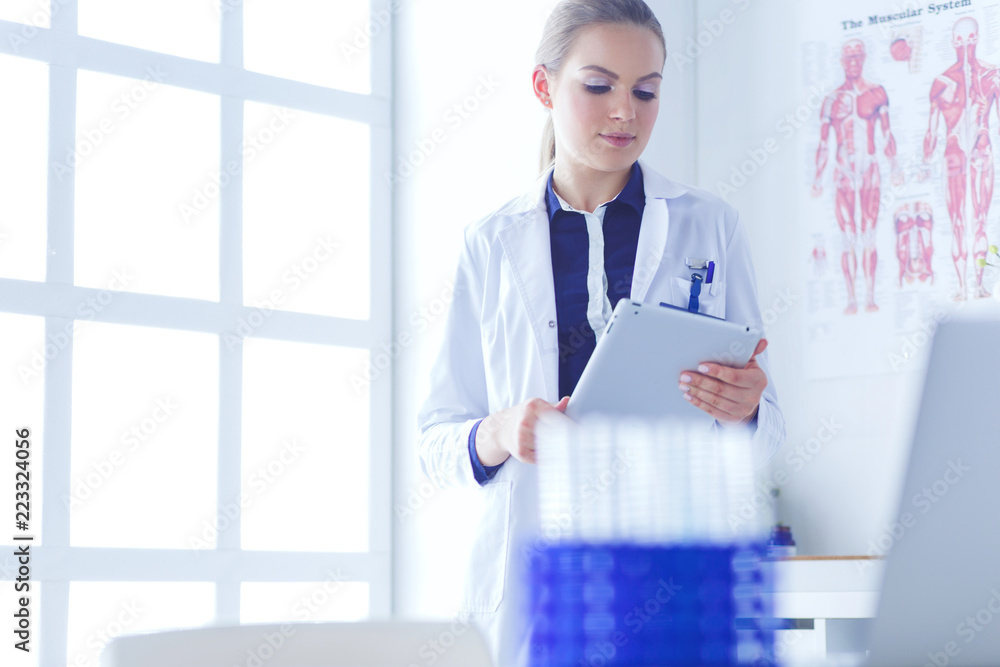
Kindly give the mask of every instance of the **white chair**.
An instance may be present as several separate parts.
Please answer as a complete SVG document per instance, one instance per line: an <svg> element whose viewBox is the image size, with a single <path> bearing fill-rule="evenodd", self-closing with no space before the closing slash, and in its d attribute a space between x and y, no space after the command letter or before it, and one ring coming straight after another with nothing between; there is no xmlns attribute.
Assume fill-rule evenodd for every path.
<svg viewBox="0 0 1000 667"><path fill-rule="evenodd" d="M487 645L476 627L457 621L453 623L388 621L383 622L331 623L297 623L209 627L120 636L108 644L101 656L100 667L408 667L432 664L436 667L493 667Z"/></svg>

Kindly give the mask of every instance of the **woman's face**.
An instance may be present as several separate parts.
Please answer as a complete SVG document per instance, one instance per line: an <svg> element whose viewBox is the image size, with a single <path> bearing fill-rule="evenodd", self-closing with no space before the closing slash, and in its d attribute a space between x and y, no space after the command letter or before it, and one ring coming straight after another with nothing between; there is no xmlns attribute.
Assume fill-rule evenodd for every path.
<svg viewBox="0 0 1000 667"><path fill-rule="evenodd" d="M658 38L651 30L634 26L598 24L584 29L578 36L557 77L548 81L556 140L557 164L572 169L587 168L605 172L617 172L629 168L639 157L648 143L657 116L664 53Z"/></svg>

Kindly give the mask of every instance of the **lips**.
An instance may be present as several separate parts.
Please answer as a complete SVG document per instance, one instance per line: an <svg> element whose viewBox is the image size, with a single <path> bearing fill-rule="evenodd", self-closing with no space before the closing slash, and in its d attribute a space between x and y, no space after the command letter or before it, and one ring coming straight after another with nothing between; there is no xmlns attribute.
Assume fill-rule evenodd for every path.
<svg viewBox="0 0 1000 667"><path fill-rule="evenodd" d="M632 143L635 139L635 135L624 133L609 133L605 134L601 134L600 137L610 144L616 147L625 147Z"/></svg>

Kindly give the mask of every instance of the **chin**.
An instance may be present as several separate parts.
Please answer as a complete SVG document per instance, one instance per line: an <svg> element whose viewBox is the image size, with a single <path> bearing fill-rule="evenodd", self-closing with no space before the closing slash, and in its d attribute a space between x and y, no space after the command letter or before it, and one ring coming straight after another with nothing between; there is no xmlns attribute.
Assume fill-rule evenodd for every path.
<svg viewBox="0 0 1000 667"><path fill-rule="evenodd" d="M631 167L634 162L641 156L642 151L636 150L634 146L630 146L627 150L623 149L609 149L603 146L598 146L596 150L591 150L589 154L581 155L574 161L579 165L596 171L609 173L622 171Z"/></svg>
<svg viewBox="0 0 1000 667"><path fill-rule="evenodd" d="M635 161L640 157L641 152L629 151L629 153L620 153L613 155L607 156L602 160L600 160L602 171L615 172L630 168Z"/></svg>

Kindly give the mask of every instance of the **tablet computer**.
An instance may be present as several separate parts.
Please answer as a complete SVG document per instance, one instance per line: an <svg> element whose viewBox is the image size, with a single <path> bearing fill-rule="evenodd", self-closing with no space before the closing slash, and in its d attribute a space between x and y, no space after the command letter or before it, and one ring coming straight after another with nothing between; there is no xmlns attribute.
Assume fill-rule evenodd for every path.
<svg viewBox="0 0 1000 667"><path fill-rule="evenodd" d="M712 418L686 400L678 387L682 370L696 370L700 363L713 362L742 369L751 357L762 335L761 331L753 327L665 305L643 304L622 299L617 305L568 403L566 415L574 419L594 414L621 417L692 419Z"/></svg>

